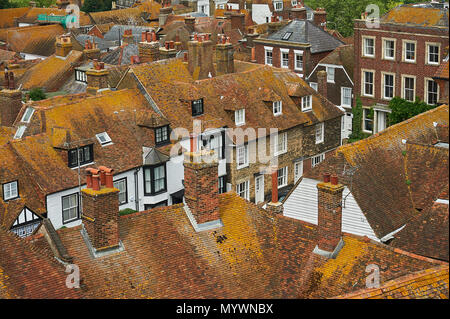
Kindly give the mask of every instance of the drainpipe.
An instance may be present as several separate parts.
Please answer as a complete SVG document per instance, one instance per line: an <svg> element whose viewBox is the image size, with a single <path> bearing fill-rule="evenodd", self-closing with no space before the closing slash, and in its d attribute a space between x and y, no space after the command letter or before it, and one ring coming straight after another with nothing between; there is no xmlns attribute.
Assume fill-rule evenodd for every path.
<svg viewBox="0 0 450 319"><path fill-rule="evenodd" d="M139 211L139 195L138 178L138 172L140 171L140 167L136 169L135 169L134 173L135 187L135 210L138 211Z"/></svg>

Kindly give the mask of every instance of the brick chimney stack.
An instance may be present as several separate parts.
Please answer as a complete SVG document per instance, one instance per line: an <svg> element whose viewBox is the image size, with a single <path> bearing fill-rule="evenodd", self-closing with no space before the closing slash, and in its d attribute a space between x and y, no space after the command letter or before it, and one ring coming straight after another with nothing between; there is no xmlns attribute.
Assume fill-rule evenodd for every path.
<svg viewBox="0 0 450 319"><path fill-rule="evenodd" d="M187 206L196 222L197 226L212 224L220 222L219 209L218 180L218 163L217 154L213 151L201 149L195 152L195 136L191 136L191 152L184 152L184 175L185 199Z"/></svg>
<svg viewBox="0 0 450 319"><path fill-rule="evenodd" d="M271 202L267 203L266 206L266 210L275 214L283 214L283 209L284 211L283 204L279 202L278 187L278 171L277 167L273 167L272 170L271 176L272 180L272 195Z"/></svg>
<svg viewBox="0 0 450 319"><path fill-rule="evenodd" d="M132 29L128 29L124 30L124 33L122 37L122 44L127 43L125 44L130 44L134 43L134 38L132 33Z"/></svg>
<svg viewBox="0 0 450 319"><path fill-rule="evenodd" d="M315 252L325 256L333 258L336 256L343 244L342 237L342 200L344 185L339 184L337 175L332 175L325 173L323 182L317 184L318 194L318 235L319 241L317 246Z"/></svg>
<svg viewBox="0 0 450 319"><path fill-rule="evenodd" d="M291 8L290 13L290 19L294 19L305 20L307 19L307 11L305 7L300 4L297 4L297 6Z"/></svg>
<svg viewBox="0 0 450 319"><path fill-rule="evenodd" d="M231 28L234 29L238 29L243 35L245 32L245 15L246 14L233 12L231 15Z"/></svg>
<svg viewBox="0 0 450 319"><path fill-rule="evenodd" d="M327 72L324 70L322 70L317 72L318 86L318 91L323 97L327 98Z"/></svg>
<svg viewBox="0 0 450 319"><path fill-rule="evenodd" d="M86 40L85 45L85 47L83 51L84 58L87 60L92 60L99 59L100 57L100 50L94 40L91 42L90 40Z"/></svg>
<svg viewBox="0 0 450 319"><path fill-rule="evenodd" d="M162 27L166 23L167 19L167 18L173 11L173 7L168 4L169 5L160 8L159 19L159 26Z"/></svg>
<svg viewBox="0 0 450 319"><path fill-rule="evenodd" d="M166 41L168 42L164 42L164 46L159 48L160 58L161 60L165 59L174 58L176 57L177 51L175 47L175 42L173 41Z"/></svg>
<svg viewBox="0 0 450 319"><path fill-rule="evenodd" d="M56 56L65 57L72 51L72 47L73 47L71 40L70 35L58 35L57 37L56 35L55 50L55 54Z"/></svg>
<svg viewBox="0 0 450 319"><path fill-rule="evenodd" d="M87 85L86 92L89 94L96 95L99 90L104 89L109 87L108 80L109 71L104 68L104 62L98 62L98 60L94 60L93 64L93 68L86 71L87 79Z"/></svg>
<svg viewBox="0 0 450 319"><path fill-rule="evenodd" d="M118 220L119 216L119 190L113 187L112 179L113 177L113 170L105 167L100 167L100 169L86 169L87 181L87 188L82 189L83 217L83 226L89 240L96 253L107 251L118 248L120 244ZM99 174L106 174L105 184L101 183Z"/></svg>
<svg viewBox="0 0 450 319"><path fill-rule="evenodd" d="M232 73L234 72L234 51L233 46L230 42L229 37L222 36L218 40L216 47L216 55L217 75Z"/></svg>
<svg viewBox="0 0 450 319"><path fill-rule="evenodd" d="M12 127L22 107L22 95L21 91L16 89L15 82L14 73L12 72L5 71L5 83L4 88L0 92L0 125L5 126Z"/></svg>
<svg viewBox="0 0 450 319"><path fill-rule="evenodd" d="M327 20L327 14L325 8L317 8L314 12L314 16L313 20L315 25L324 29L326 28Z"/></svg>
<svg viewBox="0 0 450 319"><path fill-rule="evenodd" d="M141 42L138 43L138 48L140 61L143 63L151 62L159 60L159 49L160 45L157 39L156 33L153 29L151 32L149 31L142 32L141 38Z"/></svg>
<svg viewBox="0 0 450 319"><path fill-rule="evenodd" d="M191 74L195 80L202 79L215 76L215 70L213 64L213 44L208 35L199 35L195 34L193 40L187 43L188 49L188 69Z"/></svg>
<svg viewBox="0 0 450 319"><path fill-rule="evenodd" d="M195 17L187 16L184 18L185 24L186 26L189 32L189 33L193 33L195 29L195 23L196 19Z"/></svg>

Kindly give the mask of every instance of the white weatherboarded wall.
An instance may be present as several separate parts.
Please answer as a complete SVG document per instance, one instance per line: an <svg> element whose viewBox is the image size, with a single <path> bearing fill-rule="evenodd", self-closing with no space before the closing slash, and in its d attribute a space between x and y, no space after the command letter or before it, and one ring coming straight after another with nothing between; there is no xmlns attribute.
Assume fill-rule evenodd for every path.
<svg viewBox="0 0 450 319"><path fill-rule="evenodd" d="M316 185L320 182L313 179L304 178L284 203L284 216L297 219L317 225L318 223L318 191ZM370 225L361 210L359 206L347 187L345 187L343 193L343 200L342 223L342 231L345 232L361 236L366 236L374 240L379 241Z"/></svg>
<svg viewBox="0 0 450 319"><path fill-rule="evenodd" d="M272 16L272 12L271 12L268 4L253 4L252 7L252 17L253 21L257 24L263 24L267 22L270 22L270 17ZM268 17L269 21L266 21Z"/></svg>

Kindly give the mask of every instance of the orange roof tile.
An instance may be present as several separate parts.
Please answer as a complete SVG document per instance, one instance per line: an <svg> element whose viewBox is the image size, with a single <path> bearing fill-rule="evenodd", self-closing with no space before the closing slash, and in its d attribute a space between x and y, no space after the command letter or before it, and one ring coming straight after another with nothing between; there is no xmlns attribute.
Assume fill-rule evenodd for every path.
<svg viewBox="0 0 450 319"><path fill-rule="evenodd" d="M0 9L0 28L6 28L15 27L16 25L16 19L21 17L25 15L30 9L29 7L25 7L21 8L16 8Z"/></svg>
<svg viewBox="0 0 450 319"><path fill-rule="evenodd" d="M386 13L385 15L381 17L381 23L396 23L414 25L426 27L444 27L448 28L448 10L441 9L437 8L423 7L413 7L413 5L400 5Z"/></svg>
<svg viewBox="0 0 450 319"><path fill-rule="evenodd" d="M449 80L449 61L445 61L447 62L442 62L439 68L434 76L436 78L445 79Z"/></svg>

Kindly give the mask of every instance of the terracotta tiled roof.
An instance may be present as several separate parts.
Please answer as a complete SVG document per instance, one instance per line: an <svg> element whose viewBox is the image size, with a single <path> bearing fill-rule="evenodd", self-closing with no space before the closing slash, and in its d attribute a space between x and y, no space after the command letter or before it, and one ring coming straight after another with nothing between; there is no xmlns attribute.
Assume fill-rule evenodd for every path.
<svg viewBox="0 0 450 319"><path fill-rule="evenodd" d="M445 79L449 80L449 61L445 61L447 62L442 62L439 68L434 76L436 78Z"/></svg>
<svg viewBox="0 0 450 319"><path fill-rule="evenodd" d="M147 1L142 4L138 6L130 8L90 13L90 15L96 24L104 24L108 23L123 24L129 24L131 20L138 25L143 25L146 21L146 19L157 19L159 14L159 10L161 5L155 1Z"/></svg>
<svg viewBox="0 0 450 319"><path fill-rule="evenodd" d="M428 210L445 187L448 187L448 149L431 146L435 143L437 131L434 122L443 124L448 123L448 106L444 105L392 126L366 139L339 147L333 155L329 155L324 161L309 172L305 173L306 178L320 179L325 171L338 174L340 180L350 188L354 197L378 238L381 238L405 225L416 223L439 223L439 227L430 227L424 224L421 228L405 227L402 237L410 239L416 239L416 243L409 243L408 247L423 247L412 252L422 253L424 248L430 246L431 238L441 241L448 237L448 232L443 234L439 230L445 228L446 219L438 219ZM428 253L436 258L449 253L444 251L445 247L436 245ZM436 215L442 217L446 214L437 212ZM401 140L408 140L405 145ZM398 247L404 248L400 243Z"/></svg>
<svg viewBox="0 0 450 319"><path fill-rule="evenodd" d="M386 13L385 15L381 17L381 23L393 23L406 24L425 27L448 27L448 10L436 8L426 7L415 7L412 5L400 5Z"/></svg>
<svg viewBox="0 0 450 319"><path fill-rule="evenodd" d="M338 65L342 65L345 69L350 78L353 80L353 75L355 56L354 49L354 45L344 45L337 48L320 61L319 63Z"/></svg>
<svg viewBox="0 0 450 319"><path fill-rule="evenodd" d="M449 297L448 291L449 283L449 265L444 265L420 271L398 278L392 280L386 283L379 288L371 288L365 289L352 293L335 297L338 299L421 299L425 298L442 299L448 299Z"/></svg>
<svg viewBox="0 0 450 319"><path fill-rule="evenodd" d="M36 26L6 29L4 35L6 41L9 49L13 51L38 55L43 56L51 56L55 51L55 46L56 36L64 33L64 28L60 25L48 25L44 26Z"/></svg>
<svg viewBox="0 0 450 319"><path fill-rule="evenodd" d="M16 52L12 51L8 51L0 49L0 62L7 60L10 60L14 58L18 58L21 56Z"/></svg>
<svg viewBox="0 0 450 319"><path fill-rule="evenodd" d="M0 9L0 28L7 28L14 27L16 26L15 21L16 19L21 17L25 15L30 9L29 7L24 7L22 8L16 8Z"/></svg>
<svg viewBox="0 0 450 319"><path fill-rule="evenodd" d="M23 89L27 90L38 87L43 88L47 91L57 91L71 75L73 77L73 68L76 63L81 61L83 57L83 53L79 51L73 50L64 58L53 55L44 60L26 71L18 83L23 85Z"/></svg>
<svg viewBox="0 0 450 319"><path fill-rule="evenodd" d="M80 227L58 230L59 235L68 252L79 267L86 287L84 297L91 298L288 298L329 297L354 291L365 287L366 267L370 262L379 264L382 283L416 271L430 268L435 265L431 260L416 258L382 245L357 237L344 235L344 247L335 259L325 259L311 253L316 244L316 226L280 216L270 214L233 193L220 194L220 217L224 226L215 230L195 232L180 204L119 217L120 238L126 250L104 258L92 258L80 233Z"/></svg>

